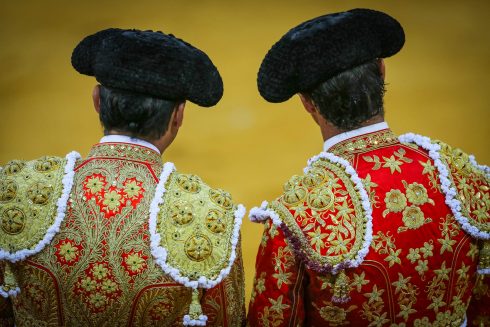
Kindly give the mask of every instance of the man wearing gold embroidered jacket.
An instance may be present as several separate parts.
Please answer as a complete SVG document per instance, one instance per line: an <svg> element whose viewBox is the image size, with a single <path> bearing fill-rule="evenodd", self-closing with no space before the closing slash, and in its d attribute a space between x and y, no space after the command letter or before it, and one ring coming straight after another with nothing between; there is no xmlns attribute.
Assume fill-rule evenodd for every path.
<svg viewBox="0 0 490 327"><path fill-rule="evenodd" d="M384 64L382 59L398 52L404 44L404 31L397 21L383 13L365 9L354 10L318 17L293 28L274 45L265 57L258 74L258 85L261 95L270 102L283 102L298 92L306 110L320 127L325 143L323 152L310 159L303 175L293 176L284 186L284 193L276 200L251 210L250 219L263 222L265 229L256 262L256 273L248 319L250 326L459 326L465 323L465 315L475 287L478 269L481 274L490 272L488 254L483 255L490 237L489 218L490 200L488 167L478 166L472 157L443 143L412 134L396 137L383 120ZM476 301L468 312L468 319L484 321L484 303ZM489 290L482 284L479 300L489 295Z"/></svg>
<svg viewBox="0 0 490 327"><path fill-rule="evenodd" d="M64 158L45 157L32 161L10 161L0 173L0 212L1 218L0 241L0 294L4 297L2 306L12 305L16 326L179 326L183 325L240 326L244 318L243 272L239 242L239 230L245 208L234 205L228 192L208 187L198 176L179 173L171 162L162 163L161 154L173 141L182 123L185 99L207 108L217 103L222 96L223 88L220 75L206 54L172 35L148 31L107 29L85 38L73 51L72 64L80 73L96 77L101 84L95 87L93 98L106 134L91 150L86 160L73 151Z"/></svg>

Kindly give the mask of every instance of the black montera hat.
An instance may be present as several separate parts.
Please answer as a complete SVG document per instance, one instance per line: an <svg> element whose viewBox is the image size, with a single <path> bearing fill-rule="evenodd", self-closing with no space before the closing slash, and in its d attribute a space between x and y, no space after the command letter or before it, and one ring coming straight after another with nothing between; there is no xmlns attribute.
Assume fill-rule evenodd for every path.
<svg viewBox="0 0 490 327"><path fill-rule="evenodd" d="M282 102L287 100L296 93L307 91L342 72L377 58L384 58L396 54L403 46L405 39L403 29L397 20L382 12L366 9L353 9L353 10L321 16L305 22L287 32L269 51L262 62L258 75L258 89L263 98L270 102Z"/></svg>
<svg viewBox="0 0 490 327"><path fill-rule="evenodd" d="M205 53L173 35L160 32L133 30L125 30L112 28L100 31L83 39L73 51L71 61L74 68L82 74L93 76L104 86L148 95L169 100L188 100L201 106L208 107L215 105L221 99L223 92L223 85L221 77L217 69Z"/></svg>

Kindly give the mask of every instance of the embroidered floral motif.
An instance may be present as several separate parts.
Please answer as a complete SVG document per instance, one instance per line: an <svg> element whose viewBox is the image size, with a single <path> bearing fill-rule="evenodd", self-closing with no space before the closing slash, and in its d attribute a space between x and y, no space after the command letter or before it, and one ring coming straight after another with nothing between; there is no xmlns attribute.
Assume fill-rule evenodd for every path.
<svg viewBox="0 0 490 327"><path fill-rule="evenodd" d="M99 193L105 185L106 184L105 177L104 177L100 175L92 175L94 176L88 178L86 183L86 187L90 190L90 193L95 194Z"/></svg>
<svg viewBox="0 0 490 327"><path fill-rule="evenodd" d="M403 232L409 229L416 229L420 227L425 223L431 222L432 218L425 218L422 210L417 205L424 205L425 203L429 203L435 205L434 201L427 196L427 191L423 185L416 182L409 184L403 179L402 182L406 189L406 197L399 189L393 189L385 194L385 200L386 208L383 212L383 217L386 217L390 213L395 213L402 212L402 221L405 225L398 228L398 233ZM407 206L407 199L414 205Z"/></svg>
<svg viewBox="0 0 490 327"><path fill-rule="evenodd" d="M111 191L107 193L106 193L104 197L103 204L106 208L104 208L108 211L113 211L113 212L121 206L121 200L122 196L115 191Z"/></svg>
<svg viewBox="0 0 490 327"><path fill-rule="evenodd" d="M345 309L341 307L335 305L330 302L324 301L323 300L324 306L320 307L315 303L311 304L319 311L320 316L326 321L330 323L333 326L347 325L350 323L346 319L348 313L356 309L357 307L356 305L352 305Z"/></svg>
<svg viewBox="0 0 490 327"><path fill-rule="evenodd" d="M407 204L407 200L404 194L400 191L396 189L392 189L391 191L386 194L385 199L386 208L387 208L383 213L384 218L389 212L400 212L405 208Z"/></svg>
<svg viewBox="0 0 490 327"><path fill-rule="evenodd" d="M381 168L389 168L392 175L395 171L401 173L402 171L400 167L402 165L405 163L411 163L412 159L405 157L406 151L402 148L397 149L390 157L383 156L383 163L377 155L369 156L363 156L363 159L367 162L375 163L372 170L377 170Z"/></svg>
<svg viewBox="0 0 490 327"><path fill-rule="evenodd" d="M80 255L81 250L82 246L77 244L72 240L68 239L64 239L59 241L55 246L56 250L55 254L57 258L59 263L63 265L67 265L71 266L75 263Z"/></svg>
<svg viewBox="0 0 490 327"><path fill-rule="evenodd" d="M427 191L423 185L416 182L409 184L405 181L404 180L402 181L405 186L406 190L406 195L409 201L413 204L418 205L422 205L428 202L433 205L435 205L434 201L428 197Z"/></svg>

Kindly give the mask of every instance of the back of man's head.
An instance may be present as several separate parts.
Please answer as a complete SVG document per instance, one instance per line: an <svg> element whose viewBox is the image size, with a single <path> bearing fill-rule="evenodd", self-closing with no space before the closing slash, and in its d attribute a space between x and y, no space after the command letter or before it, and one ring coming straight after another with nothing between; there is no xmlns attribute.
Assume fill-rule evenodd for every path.
<svg viewBox="0 0 490 327"><path fill-rule="evenodd" d="M374 60L343 72L331 78L315 87L305 94L310 96L322 116L340 130L346 131L358 128L362 126L364 122L378 115L384 115L383 104L383 98L385 90L384 79L381 72L380 60Z"/></svg>
<svg viewBox="0 0 490 327"><path fill-rule="evenodd" d="M100 120L104 128L106 134L110 131L119 133L148 140L155 140L164 135L169 125L172 114L178 103L177 101L171 101L145 95L115 89L103 86L100 86Z"/></svg>

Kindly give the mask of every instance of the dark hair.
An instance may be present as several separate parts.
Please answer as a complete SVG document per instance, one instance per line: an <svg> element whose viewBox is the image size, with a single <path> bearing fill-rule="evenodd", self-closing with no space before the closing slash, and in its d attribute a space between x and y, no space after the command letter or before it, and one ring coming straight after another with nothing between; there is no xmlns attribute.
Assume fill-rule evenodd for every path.
<svg viewBox="0 0 490 327"><path fill-rule="evenodd" d="M130 136L153 140L161 137L166 132L172 114L179 101L171 101L162 99L101 86L100 89L100 120L104 128L105 133L110 130L114 130L125 133Z"/></svg>
<svg viewBox="0 0 490 327"><path fill-rule="evenodd" d="M376 59L341 73L316 86L313 90L305 93L311 97L322 116L338 128L345 131L358 128L367 120L379 114L384 115L383 104L383 98L385 91L385 86L383 78L381 74L379 61Z"/></svg>

